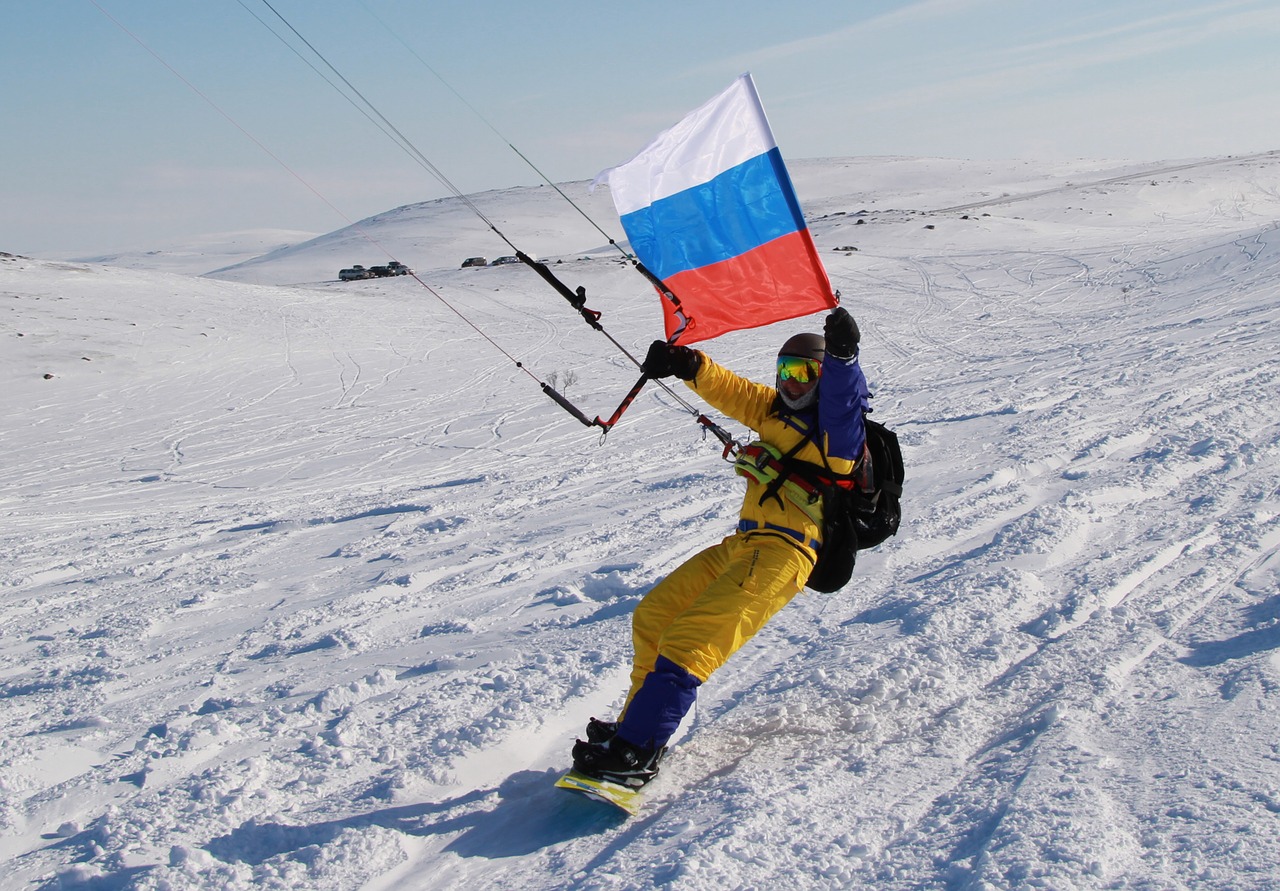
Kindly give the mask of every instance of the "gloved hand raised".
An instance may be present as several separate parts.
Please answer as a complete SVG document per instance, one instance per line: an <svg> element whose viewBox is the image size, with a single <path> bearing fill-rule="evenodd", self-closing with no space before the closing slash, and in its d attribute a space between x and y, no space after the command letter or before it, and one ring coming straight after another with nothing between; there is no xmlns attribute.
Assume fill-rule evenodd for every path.
<svg viewBox="0 0 1280 891"><path fill-rule="evenodd" d="M857 353L860 340L860 332L855 320L845 308L837 307L828 316L824 325L824 334L827 352L834 357L841 359L852 359Z"/></svg>
<svg viewBox="0 0 1280 891"><path fill-rule="evenodd" d="M651 345L641 368L648 377L657 379L671 376L675 376L687 381L694 379L701 365L702 354L685 346L673 346L662 340L655 340Z"/></svg>

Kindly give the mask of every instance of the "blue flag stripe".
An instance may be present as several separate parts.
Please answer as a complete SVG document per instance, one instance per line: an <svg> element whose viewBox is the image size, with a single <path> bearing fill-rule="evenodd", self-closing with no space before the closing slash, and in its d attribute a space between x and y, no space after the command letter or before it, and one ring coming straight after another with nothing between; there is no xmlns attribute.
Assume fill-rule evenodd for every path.
<svg viewBox="0 0 1280 891"><path fill-rule="evenodd" d="M803 215L778 149L774 148L720 174L710 181L659 200L649 206L620 217L634 252L649 270L662 279L740 256L780 237L804 229Z"/></svg>

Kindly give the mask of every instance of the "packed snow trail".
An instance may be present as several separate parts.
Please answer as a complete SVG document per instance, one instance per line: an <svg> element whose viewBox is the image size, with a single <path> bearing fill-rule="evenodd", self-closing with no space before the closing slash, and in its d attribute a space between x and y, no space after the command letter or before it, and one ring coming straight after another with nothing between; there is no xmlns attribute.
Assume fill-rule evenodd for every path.
<svg viewBox="0 0 1280 891"><path fill-rule="evenodd" d="M0 885L7 888L973 888L1272 888L1280 879L1280 783L1276 779L1280 675L1280 424L1276 420L1280 262L1276 168L1264 158L1184 168L1157 187L1102 166L1043 172L931 161L818 161L793 171L833 278L859 321L877 417L899 431L909 467L902 534L862 559L846 592L799 597L707 684L640 816L627 821L551 788L588 716L616 709L629 666L628 616L641 595L686 556L732 529L742 490L728 465L660 391L648 390L602 445L404 281L266 287L30 259L0 261L7 389L0 492ZM521 269L439 270L434 279L542 373L573 370L578 404L611 407L635 375ZM659 325L651 294L565 236L563 275L608 298L591 301L641 347ZM791 323L725 337L707 349L732 368L761 380ZM387 237L444 243L450 217L439 203L386 216ZM992 190L1042 194L986 216L914 213L910 207L973 204ZM322 239L278 260L284 268L341 266L342 242ZM876 180L901 210L860 213ZM1048 186L1081 172L1107 184L1063 194ZM499 196L523 219L543 198L515 190Z"/></svg>

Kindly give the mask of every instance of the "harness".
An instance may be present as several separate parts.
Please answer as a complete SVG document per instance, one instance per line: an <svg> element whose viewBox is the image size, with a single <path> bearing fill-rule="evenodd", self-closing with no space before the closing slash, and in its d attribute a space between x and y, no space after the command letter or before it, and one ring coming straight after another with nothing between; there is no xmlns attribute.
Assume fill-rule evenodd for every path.
<svg viewBox="0 0 1280 891"><path fill-rule="evenodd" d="M755 441L741 449L734 466L735 472L766 486L760 504L771 498L777 499L781 507L783 497L803 512L819 529L823 528L823 491L834 486L856 490L864 479L869 477L869 454L866 446L849 474L838 474L831 470L826 455L822 454L823 466L794 458L807 442L813 441L816 430L811 427L796 445L784 454L777 447L762 441ZM768 528L785 533L803 542L803 536L793 530L767 524ZM809 545L816 550L814 541Z"/></svg>
<svg viewBox="0 0 1280 891"><path fill-rule="evenodd" d="M814 484L789 473L784 462L789 459L808 441L808 436L785 456L776 446L760 441L755 441L741 449L734 466L735 472L767 487L760 503L771 497L781 501L780 494L801 510L819 527L822 522L822 493Z"/></svg>

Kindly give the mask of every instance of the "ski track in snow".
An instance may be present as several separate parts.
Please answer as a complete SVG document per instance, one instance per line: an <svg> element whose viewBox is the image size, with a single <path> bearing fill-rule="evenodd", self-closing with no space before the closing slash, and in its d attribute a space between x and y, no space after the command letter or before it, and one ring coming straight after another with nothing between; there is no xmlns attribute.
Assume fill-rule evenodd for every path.
<svg viewBox="0 0 1280 891"><path fill-rule="evenodd" d="M898 430L909 467L902 534L861 560L846 592L801 596L706 684L639 816L629 820L550 788L587 716L613 714L629 670L629 612L677 562L732 530L742 487L664 392L650 387L602 444L411 280L267 287L79 264L0 260L6 376L0 526L0 886L7 888L851 888L1271 888L1280 882L1280 587L1280 425L1277 421L1280 250L1275 157L1228 161L1066 172L1015 171L928 161L808 162L795 173L833 280L859 321L877 417ZM610 412L635 372L524 269L438 270L425 278L540 377L574 371L567 394L589 414ZM566 230L555 267L637 352L659 326L651 293ZM726 335L707 349L731 368L761 379L778 342L800 322ZM437 245L455 221L448 201L387 218L387 242L420 234ZM346 261L347 244L327 242L280 263L315 282ZM947 211L871 210L862 181L879 177L905 208L947 205ZM489 196L519 219L541 219L538 189ZM929 183L946 179L948 201L930 200Z"/></svg>

